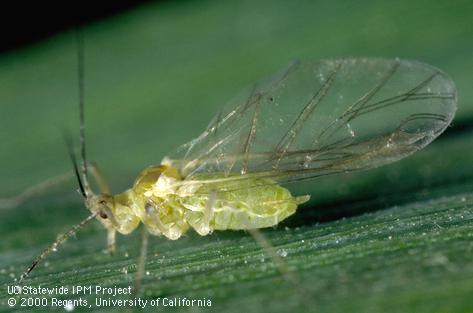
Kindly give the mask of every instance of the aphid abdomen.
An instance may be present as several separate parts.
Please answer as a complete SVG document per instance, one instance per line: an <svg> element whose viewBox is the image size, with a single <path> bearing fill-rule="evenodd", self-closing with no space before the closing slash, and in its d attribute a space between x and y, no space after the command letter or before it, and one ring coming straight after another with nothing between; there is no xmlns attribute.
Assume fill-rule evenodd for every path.
<svg viewBox="0 0 473 313"><path fill-rule="evenodd" d="M214 230L236 230L253 229L274 226L295 212L299 203L307 202L309 196L293 197L287 189L280 186L273 181L266 179L248 179L240 181L236 180L228 182L205 184L198 189L194 195L180 198L180 202L185 209L184 216L188 223L201 235L205 235ZM215 178L219 177L219 173L211 175Z"/></svg>

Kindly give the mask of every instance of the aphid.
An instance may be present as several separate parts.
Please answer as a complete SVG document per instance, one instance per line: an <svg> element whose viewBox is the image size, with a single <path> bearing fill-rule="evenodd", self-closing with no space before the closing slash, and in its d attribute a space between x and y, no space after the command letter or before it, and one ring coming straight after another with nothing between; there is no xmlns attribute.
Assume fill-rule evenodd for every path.
<svg viewBox="0 0 473 313"><path fill-rule="evenodd" d="M255 230L276 225L296 212L297 206L309 200L309 195L293 196L284 185L291 182L317 178L321 176L372 168L396 161L424 147L445 130L453 118L456 107L456 92L453 82L440 70L420 62L395 59L360 58L326 60L312 63L294 62L270 79L257 83L230 102L213 120L201 135L181 147L176 154L165 158L160 164L148 167L140 174L131 188L113 196L96 166L86 161L83 103L81 99L81 171L71 150L71 157L85 205L92 214L46 249L20 277L20 283L42 259L81 227L96 217L108 231L108 243L110 251L114 250L116 232L127 235L143 223L144 231L138 274L143 272L148 233L176 240L191 228L203 236L219 230ZM89 172L93 173L101 190L94 193L89 184ZM256 239L264 246L269 246L260 233L254 233Z"/></svg>

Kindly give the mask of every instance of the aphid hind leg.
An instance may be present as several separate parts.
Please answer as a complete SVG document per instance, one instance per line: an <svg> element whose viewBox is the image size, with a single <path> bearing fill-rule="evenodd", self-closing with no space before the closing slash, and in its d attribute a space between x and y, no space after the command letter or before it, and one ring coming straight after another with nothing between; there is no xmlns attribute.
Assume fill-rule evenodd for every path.
<svg viewBox="0 0 473 313"><path fill-rule="evenodd" d="M43 181L35 185L29 187L24 190L20 193L14 196L10 197L0 198L0 209L6 209L18 207L20 205L31 198L45 193L51 188L67 181L72 177L73 177L73 173L71 171L61 175L50 178Z"/></svg>
<svg viewBox="0 0 473 313"><path fill-rule="evenodd" d="M248 231L254 239L271 259L277 268L279 272L283 275L286 280L297 286L300 286L299 278L289 269L287 264L276 251L275 247L271 243L262 232L258 229L248 229Z"/></svg>
<svg viewBox="0 0 473 313"><path fill-rule="evenodd" d="M289 283L295 287L293 288L297 291L295 296L299 300L301 304L307 304L307 300L310 299L310 292L302 285L298 275L294 272L290 270L287 264L276 251L275 247L274 247L262 232L261 230L257 229L249 229L248 231L259 245L261 246L264 251L271 259L274 263L278 270Z"/></svg>

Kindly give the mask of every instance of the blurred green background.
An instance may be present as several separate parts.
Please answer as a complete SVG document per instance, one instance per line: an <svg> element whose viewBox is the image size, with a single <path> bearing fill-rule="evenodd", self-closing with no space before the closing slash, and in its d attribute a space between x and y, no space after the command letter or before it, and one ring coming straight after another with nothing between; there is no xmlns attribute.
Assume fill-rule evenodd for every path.
<svg viewBox="0 0 473 313"><path fill-rule="evenodd" d="M202 131L216 111L238 91L296 59L310 60L351 56L400 57L432 64L448 73L456 83L459 101L457 115L451 128L440 138L424 150L398 163L362 173L327 178L293 186L295 193L312 193L312 202L283 226L266 232L273 243L288 253L286 260L301 278L302 293L284 281L249 236L241 232L220 233L204 238L192 234L177 242L153 238L145 285L148 298L169 295L213 298L212 308L192 308L192 312L224 311L321 312L472 312L473 270L471 237L473 193L473 97L471 73L473 66L472 1L332 1L173 1L146 5L84 27L87 140L89 157L101 166L115 192L130 186L137 174L146 166L157 163L167 154ZM71 167L61 135L65 127L78 134L76 41L72 30L30 46L0 55L0 196L11 196L33 184L68 171ZM0 282L8 284L46 244L87 215L75 190L75 182L71 181L14 209L0 210ZM126 285L132 283L138 235L119 239L119 253L112 258L102 253L106 235L98 225L90 226L51 257L47 267L41 266L31 275L31 284L53 285L63 283ZM5 284L0 290L0 310L7 310ZM190 308L173 308L177 311L186 311Z"/></svg>

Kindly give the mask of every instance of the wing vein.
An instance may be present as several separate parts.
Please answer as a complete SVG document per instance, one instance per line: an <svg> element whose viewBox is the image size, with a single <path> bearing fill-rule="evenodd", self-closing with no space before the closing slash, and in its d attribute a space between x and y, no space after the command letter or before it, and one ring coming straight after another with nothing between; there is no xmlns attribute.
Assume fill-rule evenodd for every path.
<svg viewBox="0 0 473 313"><path fill-rule="evenodd" d="M327 78L324 83L319 89L311 98L297 117L293 123L290 128L282 138L275 150L275 156L277 159L275 166L277 168L281 160L285 155L289 149L291 145L297 136L307 118L313 113L315 109L325 96L330 88L341 66L342 62L338 62L333 70Z"/></svg>
<svg viewBox="0 0 473 313"><path fill-rule="evenodd" d="M345 123L339 125L327 138L332 137L341 127L355 118L360 110L381 90L392 77L398 68L399 66L399 61L395 60L394 64L387 73L380 81L380 82L367 92L361 97L346 109L344 113L337 119L331 122L319 135L314 141L312 145L313 146L320 142L321 138L329 128L340 121L343 121L346 116L349 116ZM352 111L356 106L360 106L356 111Z"/></svg>
<svg viewBox="0 0 473 313"><path fill-rule="evenodd" d="M244 146L244 153L245 157L244 158L243 167L241 173L244 174L248 172L249 160L249 155L252 142L253 142L256 135L256 128L258 119L258 115L261 108L261 103L257 103L255 107L255 110L253 114L251 126Z"/></svg>

